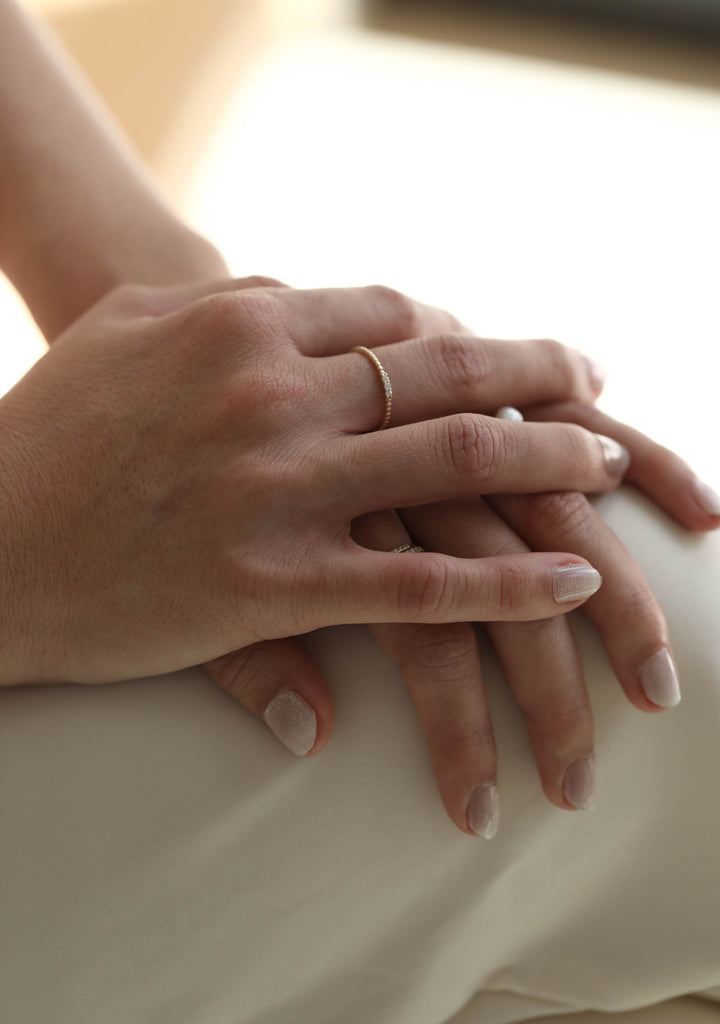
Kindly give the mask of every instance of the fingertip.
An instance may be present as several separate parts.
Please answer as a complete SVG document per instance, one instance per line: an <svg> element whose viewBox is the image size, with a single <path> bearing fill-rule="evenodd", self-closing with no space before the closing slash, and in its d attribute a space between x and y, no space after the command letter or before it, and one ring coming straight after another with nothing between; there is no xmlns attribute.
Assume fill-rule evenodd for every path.
<svg viewBox="0 0 720 1024"><path fill-rule="evenodd" d="M496 835L498 829L500 812L498 788L495 782L485 782L473 791L468 802L466 817L466 831L475 836L490 839Z"/></svg>
<svg viewBox="0 0 720 1024"><path fill-rule="evenodd" d="M289 751L299 757L309 755L316 745L318 726L317 714L312 706L301 694L294 690L284 690L274 696L266 708L263 717L267 726Z"/></svg>
<svg viewBox="0 0 720 1024"><path fill-rule="evenodd" d="M698 476L694 476L690 482L689 491L695 505L703 517L705 524L699 528L714 529L720 526L720 495L708 484Z"/></svg>
<svg viewBox="0 0 720 1024"><path fill-rule="evenodd" d="M602 576L595 568L587 563L574 562L554 567L552 571L552 586L554 600L558 603L568 603L584 601L596 593L602 584Z"/></svg>
<svg viewBox="0 0 720 1024"><path fill-rule="evenodd" d="M607 370L603 365L583 354L587 367L589 384L592 394L596 398L600 395L604 388L607 377Z"/></svg>

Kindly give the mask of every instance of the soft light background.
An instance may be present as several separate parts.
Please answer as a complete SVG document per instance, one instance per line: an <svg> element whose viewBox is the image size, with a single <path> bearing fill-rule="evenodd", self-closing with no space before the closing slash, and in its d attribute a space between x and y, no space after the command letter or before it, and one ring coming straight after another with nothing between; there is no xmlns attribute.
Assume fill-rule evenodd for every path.
<svg viewBox="0 0 720 1024"><path fill-rule="evenodd" d="M361 27L353 4L267 4L248 31L247 8L236 5L184 85L184 102L168 119L149 156L159 177L190 219L225 251L235 273L267 273L300 287L384 282L451 309L481 335L500 337L552 336L583 349L605 365L609 374L603 405L678 449L718 488L720 469L715 449L716 358L720 329L717 298L720 227L720 92L716 89L498 51L422 40ZM3 381L10 382L41 350L18 305L1 295L5 339Z"/></svg>

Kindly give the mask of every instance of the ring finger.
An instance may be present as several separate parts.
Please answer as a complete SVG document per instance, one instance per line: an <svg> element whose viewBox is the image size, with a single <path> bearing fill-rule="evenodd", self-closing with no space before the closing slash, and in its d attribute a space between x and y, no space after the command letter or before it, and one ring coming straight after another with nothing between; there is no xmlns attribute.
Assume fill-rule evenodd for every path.
<svg viewBox="0 0 720 1024"><path fill-rule="evenodd" d="M375 429L381 421L388 383L392 394L389 423L395 426L462 412L493 413L496 408L510 400L518 405L571 399L591 403L598 395L600 386L592 364L579 352L551 340L507 341L487 340L455 333L405 340L379 347L372 352L355 350L320 361L320 368L328 377L324 392L337 397L324 410L334 423L350 433L362 433Z"/></svg>

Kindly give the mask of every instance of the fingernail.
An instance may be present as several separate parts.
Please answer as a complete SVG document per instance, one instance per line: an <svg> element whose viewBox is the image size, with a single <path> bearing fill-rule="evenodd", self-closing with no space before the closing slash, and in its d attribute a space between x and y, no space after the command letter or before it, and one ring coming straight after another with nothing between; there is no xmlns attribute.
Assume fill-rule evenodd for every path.
<svg viewBox="0 0 720 1024"><path fill-rule="evenodd" d="M553 568L553 595L556 602L561 603L579 600L589 597L599 589L602 583L602 575L591 566L584 564L569 564Z"/></svg>
<svg viewBox="0 0 720 1024"><path fill-rule="evenodd" d="M566 771L563 787L563 793L567 801L578 810L587 810L593 808L593 800L595 789L595 756L591 754L572 763Z"/></svg>
<svg viewBox="0 0 720 1024"><path fill-rule="evenodd" d="M607 372L604 366L586 356L585 357L588 367L589 376L592 389L598 395L603 389L607 378Z"/></svg>
<svg viewBox="0 0 720 1024"><path fill-rule="evenodd" d="M676 706L681 700L681 695L679 683L674 663L670 653L666 648L662 648L644 662L639 669L639 675L644 692L650 701L663 708L670 708Z"/></svg>
<svg viewBox="0 0 720 1024"><path fill-rule="evenodd" d="M499 799L496 783L485 783L473 791L468 804L467 819L469 827L476 835L489 839L493 837L497 832L499 820Z"/></svg>
<svg viewBox="0 0 720 1024"><path fill-rule="evenodd" d="M630 451L615 440L606 436L597 433L596 435L601 447L606 467L609 473L622 477L628 469L631 460Z"/></svg>
<svg viewBox="0 0 720 1024"><path fill-rule="evenodd" d="M265 722L271 730L291 752L301 757L306 755L313 747L317 736L317 718L312 706L296 691L283 691L270 702L264 714Z"/></svg>
<svg viewBox="0 0 720 1024"><path fill-rule="evenodd" d="M720 516L720 496L707 484L698 477L695 477L691 482L691 490L695 498L699 503L705 512L713 516Z"/></svg>

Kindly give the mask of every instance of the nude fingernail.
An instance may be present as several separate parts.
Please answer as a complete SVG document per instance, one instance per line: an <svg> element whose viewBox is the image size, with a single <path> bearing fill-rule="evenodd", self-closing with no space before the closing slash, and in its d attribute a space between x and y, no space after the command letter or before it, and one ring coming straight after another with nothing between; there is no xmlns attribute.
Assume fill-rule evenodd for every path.
<svg viewBox="0 0 720 1024"><path fill-rule="evenodd" d="M607 370L600 364L586 356L585 357L588 367L590 381L593 391L598 394L603 390L607 377Z"/></svg>
<svg viewBox="0 0 720 1024"><path fill-rule="evenodd" d="M606 467L609 473L622 477L628 469L631 459L630 452L623 445L611 438L600 434L595 434L600 444Z"/></svg>
<svg viewBox="0 0 720 1024"><path fill-rule="evenodd" d="M585 810L592 809L595 789L595 756L591 754L572 763L566 771L563 787L563 793L567 801L578 810Z"/></svg>
<svg viewBox="0 0 720 1024"><path fill-rule="evenodd" d="M602 583L602 575L591 566L584 564L569 564L553 568L553 595L556 602L561 603L581 600L589 597L597 591Z"/></svg>
<svg viewBox="0 0 720 1024"><path fill-rule="evenodd" d="M301 757L306 755L314 746L317 735L317 716L308 702L297 691L283 691L270 702L264 714L265 722L271 730L291 752Z"/></svg>
<svg viewBox="0 0 720 1024"><path fill-rule="evenodd" d="M644 662L639 669L640 680L644 691L649 700L660 707L669 708L676 706L681 700L681 693L675 665L669 651L663 647Z"/></svg>
<svg viewBox="0 0 720 1024"><path fill-rule="evenodd" d="M720 516L720 496L711 487L698 477L695 477L691 482L691 490L695 498L707 514L714 516Z"/></svg>
<svg viewBox="0 0 720 1024"><path fill-rule="evenodd" d="M467 819L469 827L476 835L489 839L493 837L497 832L499 820L499 798L496 783L485 783L474 790L468 804Z"/></svg>

